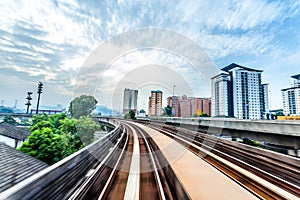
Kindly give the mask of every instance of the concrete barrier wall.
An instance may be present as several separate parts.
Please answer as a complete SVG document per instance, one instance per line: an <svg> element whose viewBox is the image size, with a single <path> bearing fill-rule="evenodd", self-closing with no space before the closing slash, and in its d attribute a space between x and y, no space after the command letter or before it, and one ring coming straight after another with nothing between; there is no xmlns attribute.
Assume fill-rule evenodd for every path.
<svg viewBox="0 0 300 200"><path fill-rule="evenodd" d="M232 136L251 139L256 140L268 142L280 145L290 146L299 149L300 147L300 121L288 121L266 120L241 120L229 118L162 118L151 118L150 120L164 123L179 124L187 126L192 126L197 129L203 131L214 134L219 134Z"/></svg>

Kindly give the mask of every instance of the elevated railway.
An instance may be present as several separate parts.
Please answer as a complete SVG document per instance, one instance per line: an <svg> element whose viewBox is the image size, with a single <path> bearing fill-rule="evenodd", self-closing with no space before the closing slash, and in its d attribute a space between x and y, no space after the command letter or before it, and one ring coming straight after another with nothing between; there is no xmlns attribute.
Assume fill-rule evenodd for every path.
<svg viewBox="0 0 300 200"><path fill-rule="evenodd" d="M221 140L214 136L164 124L150 123L145 122L141 123L121 120L110 119L105 121L115 128L103 138L74 154L31 177L0 194L0 199L141 199L247 199L300 199L300 159L291 157L228 141ZM181 150L183 154L173 159L176 152ZM174 144L174 149L168 149L163 145L169 145Z"/></svg>

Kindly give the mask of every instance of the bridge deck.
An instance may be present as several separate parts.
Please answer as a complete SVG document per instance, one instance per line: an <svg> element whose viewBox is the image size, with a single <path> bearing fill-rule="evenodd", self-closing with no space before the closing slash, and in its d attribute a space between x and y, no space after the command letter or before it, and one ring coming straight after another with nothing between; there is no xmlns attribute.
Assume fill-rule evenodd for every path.
<svg viewBox="0 0 300 200"><path fill-rule="evenodd" d="M148 127L139 124L138 125L148 132L148 133L153 139L157 144L168 161L171 164L174 171L185 187L190 196L194 199L230 199L228 200L237 199L257 199L254 195L243 188L235 182L210 165L204 161L200 159L181 145L168 137Z"/></svg>

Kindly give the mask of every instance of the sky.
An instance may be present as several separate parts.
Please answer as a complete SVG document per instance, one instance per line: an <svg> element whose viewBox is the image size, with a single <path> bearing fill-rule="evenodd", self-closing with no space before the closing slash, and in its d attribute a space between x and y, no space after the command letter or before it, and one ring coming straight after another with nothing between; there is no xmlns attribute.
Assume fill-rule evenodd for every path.
<svg viewBox="0 0 300 200"><path fill-rule="evenodd" d="M220 69L232 63L263 70L263 83L269 83L270 105L272 109L282 108L281 89L289 87L292 83L290 75L300 74L300 0L277 1L263 0L221 0L209 1L205 0L189 1L147 1L117 0L86 1L34 0L12 1L0 0L0 98L6 106L13 106L18 99L18 108L25 108L25 100L28 91L33 91L33 105L35 105L37 97L36 91L39 80L44 83L44 90L41 97L41 105L54 106L61 103L65 108L72 99L81 93L94 95L100 104L118 109L122 107L122 94L125 87L139 90L138 108L147 109L147 100L151 90L162 89L164 98L173 94L203 97L210 97L210 91L207 71L218 73ZM155 34L148 34L143 40L135 33L149 29L160 30ZM189 42L198 44L197 49L183 50ZM131 40L122 46L116 45L116 41L121 38ZM78 90L83 83L91 88ZM170 44L160 45L157 38L165 42ZM167 31L170 37L163 35ZM201 59L195 57L200 55Z"/></svg>

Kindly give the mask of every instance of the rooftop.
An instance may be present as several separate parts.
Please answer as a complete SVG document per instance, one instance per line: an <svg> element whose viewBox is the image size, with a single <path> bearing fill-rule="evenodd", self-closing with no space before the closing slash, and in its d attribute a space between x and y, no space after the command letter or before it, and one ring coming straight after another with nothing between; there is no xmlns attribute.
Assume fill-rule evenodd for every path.
<svg viewBox="0 0 300 200"><path fill-rule="evenodd" d="M221 69L222 70L228 72L233 69L236 68L241 68L248 71L263 72L263 70L259 70L253 69L246 67L233 63Z"/></svg>
<svg viewBox="0 0 300 200"><path fill-rule="evenodd" d="M45 163L34 158L5 144L0 142L0 193L9 188L15 185L23 180L48 167L49 166Z"/></svg>
<svg viewBox="0 0 300 200"><path fill-rule="evenodd" d="M27 128L16 127L16 126L9 124L5 123L0 125L0 135L1 135L15 139L22 140L26 139L31 133Z"/></svg>
<svg viewBox="0 0 300 200"><path fill-rule="evenodd" d="M296 75L290 76L295 79L300 80L300 74Z"/></svg>
<svg viewBox="0 0 300 200"><path fill-rule="evenodd" d="M230 75L226 73L219 73L221 74L217 74L216 76L211 77L211 79L214 79L220 76L226 76L226 77Z"/></svg>
<svg viewBox="0 0 300 200"><path fill-rule="evenodd" d="M158 90L152 90L151 93L162 93L162 91Z"/></svg>

